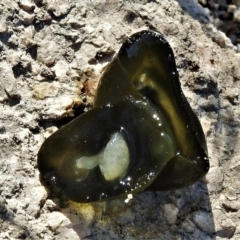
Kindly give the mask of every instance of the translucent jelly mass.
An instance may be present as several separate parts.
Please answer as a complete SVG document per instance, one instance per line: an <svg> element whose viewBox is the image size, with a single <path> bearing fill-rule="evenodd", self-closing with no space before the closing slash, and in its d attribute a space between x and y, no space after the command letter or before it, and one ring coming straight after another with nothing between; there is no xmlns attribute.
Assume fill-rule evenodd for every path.
<svg viewBox="0 0 240 240"><path fill-rule="evenodd" d="M181 89L173 53L170 46L160 33L149 31L143 31L133 35L124 43L116 56L106 69L100 81L93 109L83 114L56 132L44 142L38 154L38 166L43 182L54 192L60 192L73 201L82 202L89 202L120 197L131 193L134 194L145 189L163 190L179 188L193 183L205 175L209 168L209 164L205 139L200 123L183 94Z"/></svg>

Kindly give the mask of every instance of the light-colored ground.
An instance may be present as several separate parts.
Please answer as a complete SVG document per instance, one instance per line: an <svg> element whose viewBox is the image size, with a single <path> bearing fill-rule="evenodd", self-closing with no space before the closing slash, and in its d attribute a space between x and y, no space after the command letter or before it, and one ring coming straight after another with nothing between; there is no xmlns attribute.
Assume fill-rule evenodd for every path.
<svg viewBox="0 0 240 240"><path fill-rule="evenodd" d="M240 82L240 55L235 53L229 40L210 24L203 25L194 18L205 17L204 12L195 4L194 10L199 14L190 16L191 7L182 8L185 3L171 0L141 1L121 1L117 0L99 1L55 0L30 0L14 1L7 0L0 4L0 195L0 239L126 239L130 240L139 239L240 239L240 144L240 120L239 102ZM74 112L87 111L91 106L95 88L103 70L128 36L137 31L150 28L162 32L173 48L183 90L194 110L200 119L205 130L211 161L211 168L206 178L190 187L172 192L146 192L138 194L127 206L122 199L94 204L78 204L72 203L63 205L56 199L49 199L46 191L39 180L36 158L40 146L50 134L73 117Z"/></svg>

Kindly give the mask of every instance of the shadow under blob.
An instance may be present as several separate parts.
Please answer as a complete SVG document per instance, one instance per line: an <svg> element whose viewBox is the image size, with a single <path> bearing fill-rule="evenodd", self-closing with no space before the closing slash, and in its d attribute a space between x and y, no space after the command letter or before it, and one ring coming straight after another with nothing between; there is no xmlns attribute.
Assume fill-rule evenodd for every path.
<svg viewBox="0 0 240 240"><path fill-rule="evenodd" d="M79 204L71 202L68 208L63 209L64 214L71 220L71 226L81 239L158 239L200 239L204 240L209 239L215 239L215 227L211 211L211 205L209 199L208 192L206 184L200 181L191 186L179 190L162 192L146 191L137 195L126 204L123 198L105 202L100 202L89 204ZM92 212L91 217L86 213L90 208ZM76 214L78 218L72 218L71 216Z"/></svg>

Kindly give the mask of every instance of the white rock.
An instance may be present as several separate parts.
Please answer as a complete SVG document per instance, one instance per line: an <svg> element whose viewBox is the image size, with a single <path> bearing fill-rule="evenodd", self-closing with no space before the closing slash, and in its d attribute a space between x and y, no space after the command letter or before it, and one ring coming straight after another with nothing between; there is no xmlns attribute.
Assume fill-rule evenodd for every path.
<svg viewBox="0 0 240 240"><path fill-rule="evenodd" d="M73 100L71 95L61 95L63 96L59 96L57 99L49 98L46 99L46 103L48 107L47 111L46 111L49 116L57 116L70 115L72 114L72 110L71 106L73 105L74 100ZM65 109L69 109L69 111L67 110Z"/></svg>
<svg viewBox="0 0 240 240"><path fill-rule="evenodd" d="M20 0L20 3L19 4L21 8L25 11L29 12L30 11L34 8L35 5L34 4L31 0Z"/></svg>
<svg viewBox="0 0 240 240"><path fill-rule="evenodd" d="M20 58L21 64L23 68L30 68L31 67L32 57L31 59L30 55L24 54L22 54Z"/></svg>
<svg viewBox="0 0 240 240"><path fill-rule="evenodd" d="M15 210L18 205L18 200L15 198L11 198L13 199L6 199L8 209L12 210L13 212Z"/></svg>
<svg viewBox="0 0 240 240"><path fill-rule="evenodd" d="M205 212L204 212L199 211L194 213L193 218L194 223L203 231L211 235L212 234L213 234L215 230L214 227L214 222L211 215Z"/></svg>
<svg viewBox="0 0 240 240"><path fill-rule="evenodd" d="M234 19L236 22L240 22L240 9L237 9L234 13Z"/></svg>
<svg viewBox="0 0 240 240"><path fill-rule="evenodd" d="M9 58L8 60L10 64L14 66L18 64L20 61L21 56L23 53L22 51L18 51L18 52L11 50L9 52Z"/></svg>
<svg viewBox="0 0 240 240"><path fill-rule="evenodd" d="M8 31L8 28L5 22L1 21L0 22L0 33L4 33Z"/></svg>
<svg viewBox="0 0 240 240"><path fill-rule="evenodd" d="M31 67L32 71L32 75L36 76L37 75L40 73L40 65L36 62L32 62ZM43 77L40 78L43 79Z"/></svg>
<svg viewBox="0 0 240 240"><path fill-rule="evenodd" d="M35 15L34 14L30 14L22 10L20 10L19 13L20 18L25 25L29 25L33 23Z"/></svg>
<svg viewBox="0 0 240 240"><path fill-rule="evenodd" d="M44 132L44 137L45 139L49 137L51 135L58 130L58 128L54 126L50 127L49 126L46 130L46 132Z"/></svg>
<svg viewBox="0 0 240 240"><path fill-rule="evenodd" d="M225 237L229 239L232 238L236 230L236 225L231 219L227 218L228 219L223 219L222 223L221 223L223 231L222 235L224 236L222 237Z"/></svg>
<svg viewBox="0 0 240 240"><path fill-rule="evenodd" d="M169 224L175 224L177 219L177 217L179 210L175 205L168 203L170 204L164 204L162 208L163 208L164 214Z"/></svg>
<svg viewBox="0 0 240 240"><path fill-rule="evenodd" d="M59 17L65 14L70 10L71 6L68 1L60 0L46 0L45 2L47 6L47 10L50 11L52 11L55 16L58 17Z"/></svg>
<svg viewBox="0 0 240 240"><path fill-rule="evenodd" d="M63 223L63 222L67 223L71 223L70 222L67 217L63 214L59 212L52 212L47 215L47 225L51 230L55 232Z"/></svg>
<svg viewBox="0 0 240 240"><path fill-rule="evenodd" d="M31 216L36 217L38 214L40 210L40 208L44 203L46 201L47 193L44 187L42 186L37 186L39 187L34 187L29 189L29 200L30 202L28 206L27 211Z"/></svg>
<svg viewBox="0 0 240 240"><path fill-rule="evenodd" d="M33 39L35 32L34 26L31 25L29 26L26 28L25 28L23 33L20 37L20 41L23 45L27 46L31 46L36 44L36 43Z"/></svg>
<svg viewBox="0 0 240 240"><path fill-rule="evenodd" d="M133 199L133 195L132 194L128 194L126 199L124 201L127 205L130 201L131 200Z"/></svg>
<svg viewBox="0 0 240 240"><path fill-rule="evenodd" d="M226 189L226 196L228 200L232 201L233 200L237 200L238 199L236 191L236 189L230 186Z"/></svg>
<svg viewBox="0 0 240 240"><path fill-rule="evenodd" d="M212 213L213 213L214 218L215 228L216 231L220 231L222 228L222 220L227 218L227 217L223 212L222 210L218 209L213 209Z"/></svg>
<svg viewBox="0 0 240 240"><path fill-rule="evenodd" d="M209 134L210 132L212 122L211 119L207 118L209 117L204 116L200 118L200 121L204 132L205 136Z"/></svg>
<svg viewBox="0 0 240 240"><path fill-rule="evenodd" d="M5 99L7 99L7 96L5 90L11 95L14 94L16 94L16 86L15 77L14 77L12 69L10 64L5 61L2 61L0 65L0 101L2 101Z"/></svg>
<svg viewBox="0 0 240 240"><path fill-rule="evenodd" d="M12 45L17 46L18 44L18 38L16 34L12 34L12 36L8 39L8 43Z"/></svg>
<svg viewBox="0 0 240 240"><path fill-rule="evenodd" d="M223 173L221 167L211 167L206 177L208 184L207 186L209 191L212 192L218 192L222 190L223 186Z"/></svg>
<svg viewBox="0 0 240 240"><path fill-rule="evenodd" d="M229 4L228 7L227 12L232 13L234 13L237 7L235 7L237 6L233 4Z"/></svg>
<svg viewBox="0 0 240 240"><path fill-rule="evenodd" d="M44 187L42 186L37 186L39 187L34 187L29 190L31 195L33 199L38 205L42 205L46 199L47 195L47 193Z"/></svg>
<svg viewBox="0 0 240 240"><path fill-rule="evenodd" d="M37 60L44 64L48 66L54 64L55 60L55 57L59 51L57 47L57 43L53 41L48 41L48 39L44 40L42 40L39 44L38 54L37 55Z"/></svg>
<svg viewBox="0 0 240 240"><path fill-rule="evenodd" d="M47 97L52 97L56 95L58 91L59 87L59 83L55 82L50 83L48 82L45 82L38 84L34 86L33 93L33 97L37 99L43 99Z"/></svg>
<svg viewBox="0 0 240 240"><path fill-rule="evenodd" d="M52 200L51 199L47 199L44 205L44 208L46 208L50 210L51 211L53 211L59 208L57 204Z"/></svg>
<svg viewBox="0 0 240 240"><path fill-rule="evenodd" d="M69 228L64 228L58 236L58 238L56 239L61 240L61 239L68 240L79 240L80 238L76 231L73 230L75 229Z"/></svg>
<svg viewBox="0 0 240 240"><path fill-rule="evenodd" d="M67 61L59 60L61 61L58 61L52 69L54 71L55 71L56 76L61 82L61 79L65 79L63 78L67 76L66 75L69 69L69 63L65 62Z"/></svg>
<svg viewBox="0 0 240 240"><path fill-rule="evenodd" d="M23 129L19 130L19 131L16 135L16 136L21 142L25 142L28 138L30 134L30 133L29 129L25 129L27 128Z"/></svg>

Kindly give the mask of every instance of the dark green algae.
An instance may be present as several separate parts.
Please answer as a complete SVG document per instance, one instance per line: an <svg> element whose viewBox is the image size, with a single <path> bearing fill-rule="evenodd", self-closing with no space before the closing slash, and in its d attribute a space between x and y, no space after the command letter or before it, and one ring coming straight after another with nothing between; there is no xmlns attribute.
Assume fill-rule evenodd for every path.
<svg viewBox="0 0 240 240"><path fill-rule="evenodd" d="M44 184L52 191L56 191L77 202L90 202L111 199L137 193L145 189L156 190L166 190L184 187L195 182L204 176L209 171L209 162L206 143L203 131L198 119L192 110L181 89L180 83L172 49L168 43L160 33L149 31L141 31L131 36L122 46L116 56L106 69L101 79L95 99L93 109L81 115L49 137L42 145L38 154L38 167Z"/></svg>

